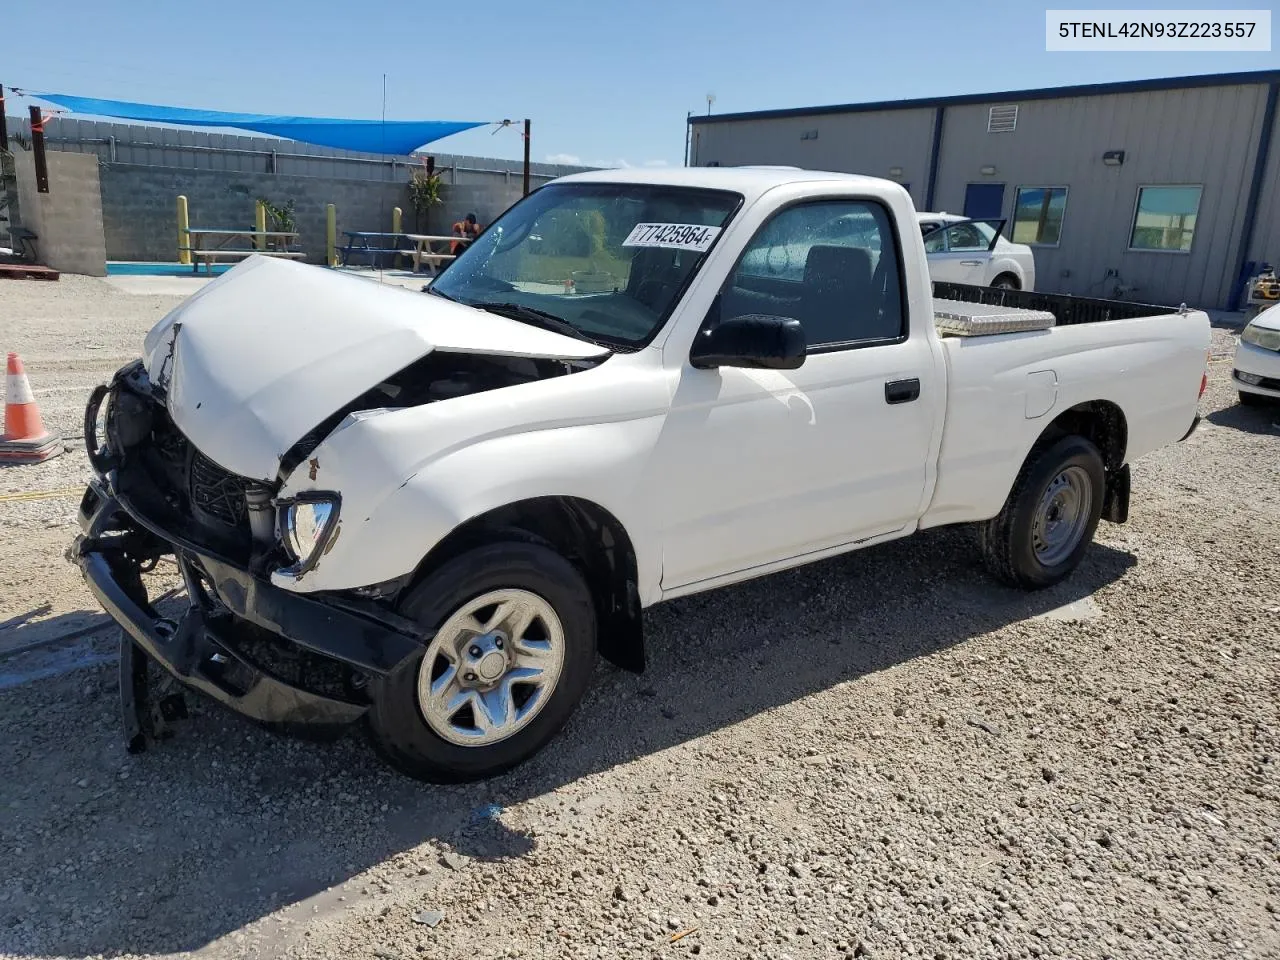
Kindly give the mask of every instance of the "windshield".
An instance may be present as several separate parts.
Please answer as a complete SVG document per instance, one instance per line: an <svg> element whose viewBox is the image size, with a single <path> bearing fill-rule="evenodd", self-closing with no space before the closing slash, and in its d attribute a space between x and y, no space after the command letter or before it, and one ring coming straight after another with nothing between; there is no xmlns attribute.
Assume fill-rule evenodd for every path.
<svg viewBox="0 0 1280 960"><path fill-rule="evenodd" d="M616 347L641 347L654 337L720 231L743 199L739 194L723 191L640 184L581 183L546 185L506 212L429 286L429 291L466 304L491 309L530 323L568 325L581 336Z"/></svg>

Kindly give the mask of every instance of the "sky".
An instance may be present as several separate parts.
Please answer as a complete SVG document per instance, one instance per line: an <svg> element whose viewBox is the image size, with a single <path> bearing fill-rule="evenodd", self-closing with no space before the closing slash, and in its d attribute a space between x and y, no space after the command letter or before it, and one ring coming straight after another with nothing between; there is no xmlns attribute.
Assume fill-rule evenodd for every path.
<svg viewBox="0 0 1280 960"><path fill-rule="evenodd" d="M533 160L603 166L682 165L688 112L706 114L708 93L715 113L943 95L1280 67L1279 53L1081 53L1045 52L1045 6L1029 2L806 0L657 0L623 3L558 0L353 3L349 0L219 0L218 4L85 0L57 0L56 30L46 3L7 0L4 13L0 84L32 90L214 110L373 119L381 116L385 73L387 119L490 121L531 118ZM438 152L516 159L523 148L516 128L483 127L436 142ZM1239 9L1250 2L1215 4L1200 0L1198 8ZM11 116L37 101L9 99ZM1173 7L1130 0L1125 9Z"/></svg>

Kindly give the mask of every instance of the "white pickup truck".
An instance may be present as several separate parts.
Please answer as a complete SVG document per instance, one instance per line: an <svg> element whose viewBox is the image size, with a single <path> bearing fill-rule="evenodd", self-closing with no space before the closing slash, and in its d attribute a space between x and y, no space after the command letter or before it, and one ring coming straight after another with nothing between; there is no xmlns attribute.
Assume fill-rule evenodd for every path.
<svg viewBox="0 0 1280 960"><path fill-rule="evenodd" d="M596 172L565 177L537 190L506 212L423 292L402 290L324 268L253 257L202 288L148 333L143 356L94 392L86 411L86 443L97 474L80 504L82 533L69 551L102 604L123 626L121 687L130 749L142 749L182 704L148 676L198 690L260 722L325 729L365 720L380 751L401 771L430 781L488 777L528 758L558 732L584 692L598 654L630 670L644 668L642 610L650 605L948 524L976 524L987 565L1001 580L1033 590L1059 582L1080 563L1100 519L1127 519L1131 462L1193 431L1206 368L1210 325L1204 312L930 283L921 233L907 192L884 179L787 170L739 168ZM167 554L175 557L188 593L180 618L152 608L141 575Z"/></svg>

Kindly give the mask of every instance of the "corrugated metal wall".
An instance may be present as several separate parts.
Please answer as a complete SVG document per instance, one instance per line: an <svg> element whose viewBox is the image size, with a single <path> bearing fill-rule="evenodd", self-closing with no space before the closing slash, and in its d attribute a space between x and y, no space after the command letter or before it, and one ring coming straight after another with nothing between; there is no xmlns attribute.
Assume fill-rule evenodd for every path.
<svg viewBox="0 0 1280 960"><path fill-rule="evenodd" d="M967 183L1005 183L1003 215L1012 218L1017 186L1066 186L1069 191L1059 245L1036 247L1038 289L1080 295L1115 296L1117 285L1128 288L1125 298L1223 308L1228 305L1242 253L1239 247L1268 89L1263 82L1030 100L992 98L983 103L947 105L945 111L933 208L962 213ZM863 173L910 182L915 205L923 209L927 187L934 108L919 108L736 119L693 124L694 164L774 163ZM1161 184L1200 184L1203 188L1192 247L1189 253L1128 250L1138 187ZM1267 259L1280 267L1280 127L1277 123L1258 209L1250 259ZM1010 133L987 133L991 105L1019 104L1016 129ZM1105 166L1101 154L1109 150L1125 150L1123 166ZM888 177L891 166L903 166L902 177ZM802 133L817 129L818 139L801 140ZM995 166L994 175L981 174L983 166Z"/></svg>
<svg viewBox="0 0 1280 960"><path fill-rule="evenodd" d="M948 211L962 212L967 182L1006 183L1003 214L1011 219L1017 186L1065 186L1069 189L1059 246L1036 246L1038 289L1082 295L1110 296L1117 282L1133 289L1129 298L1224 307L1229 297L1240 255L1238 245L1267 90L1263 85L1213 87L1021 102L1014 133L987 133L989 104L954 106L946 109L935 205ZM1190 253L1128 250L1138 187L1161 184L1201 184L1203 189ZM1105 166L1101 156L1107 150L1125 150L1123 166ZM980 171L985 164L996 167L996 174L984 176Z"/></svg>
<svg viewBox="0 0 1280 960"><path fill-rule="evenodd" d="M694 126L693 164L703 166L717 160L723 165L760 164L783 164L815 169L871 175L906 183L916 205L924 204L935 110L913 109L869 113L719 122ZM902 167L901 176L889 173L892 167ZM816 131L816 139L801 138Z"/></svg>
<svg viewBox="0 0 1280 960"><path fill-rule="evenodd" d="M1272 134L1254 231L1253 242L1250 248L1249 259L1261 262L1265 261L1280 269L1280 116L1278 116Z"/></svg>

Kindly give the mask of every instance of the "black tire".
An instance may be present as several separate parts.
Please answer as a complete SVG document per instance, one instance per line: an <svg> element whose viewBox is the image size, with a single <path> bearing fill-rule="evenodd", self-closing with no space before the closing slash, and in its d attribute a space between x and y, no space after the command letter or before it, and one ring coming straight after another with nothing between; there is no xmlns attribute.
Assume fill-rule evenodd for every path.
<svg viewBox="0 0 1280 960"><path fill-rule="evenodd" d="M549 742L567 722L590 683L597 657L596 613L588 585L578 570L557 552L539 543L503 541L474 548L443 564L411 589L400 611L431 634L465 603L495 589L519 589L535 593L551 605L563 628L565 649L560 677L545 705L528 725L508 738L486 746L459 746L444 739L426 723L418 703L417 682L425 650L375 685L369 717L371 734L378 751L395 768L412 778L435 783L465 782L495 776L521 763Z"/></svg>
<svg viewBox="0 0 1280 960"><path fill-rule="evenodd" d="M991 287L997 289L1017 290L1021 289L1017 278L1008 273L1004 273L993 279Z"/></svg>
<svg viewBox="0 0 1280 960"><path fill-rule="evenodd" d="M1009 585L1029 590L1041 589L1060 582L1077 567L1092 540L1101 515L1105 490L1105 469L1101 454L1093 443L1084 437L1072 435L1037 446L1027 458L1000 513L979 527L979 540L985 565L995 577ZM1077 544L1064 558L1050 565L1041 562L1033 544L1033 527L1037 509L1051 482L1068 468L1081 467L1088 478L1092 496L1084 526Z"/></svg>
<svg viewBox="0 0 1280 960"><path fill-rule="evenodd" d="M1239 401L1241 405L1253 407L1265 407L1275 405L1278 403L1271 398L1263 395L1240 390L1238 391Z"/></svg>

